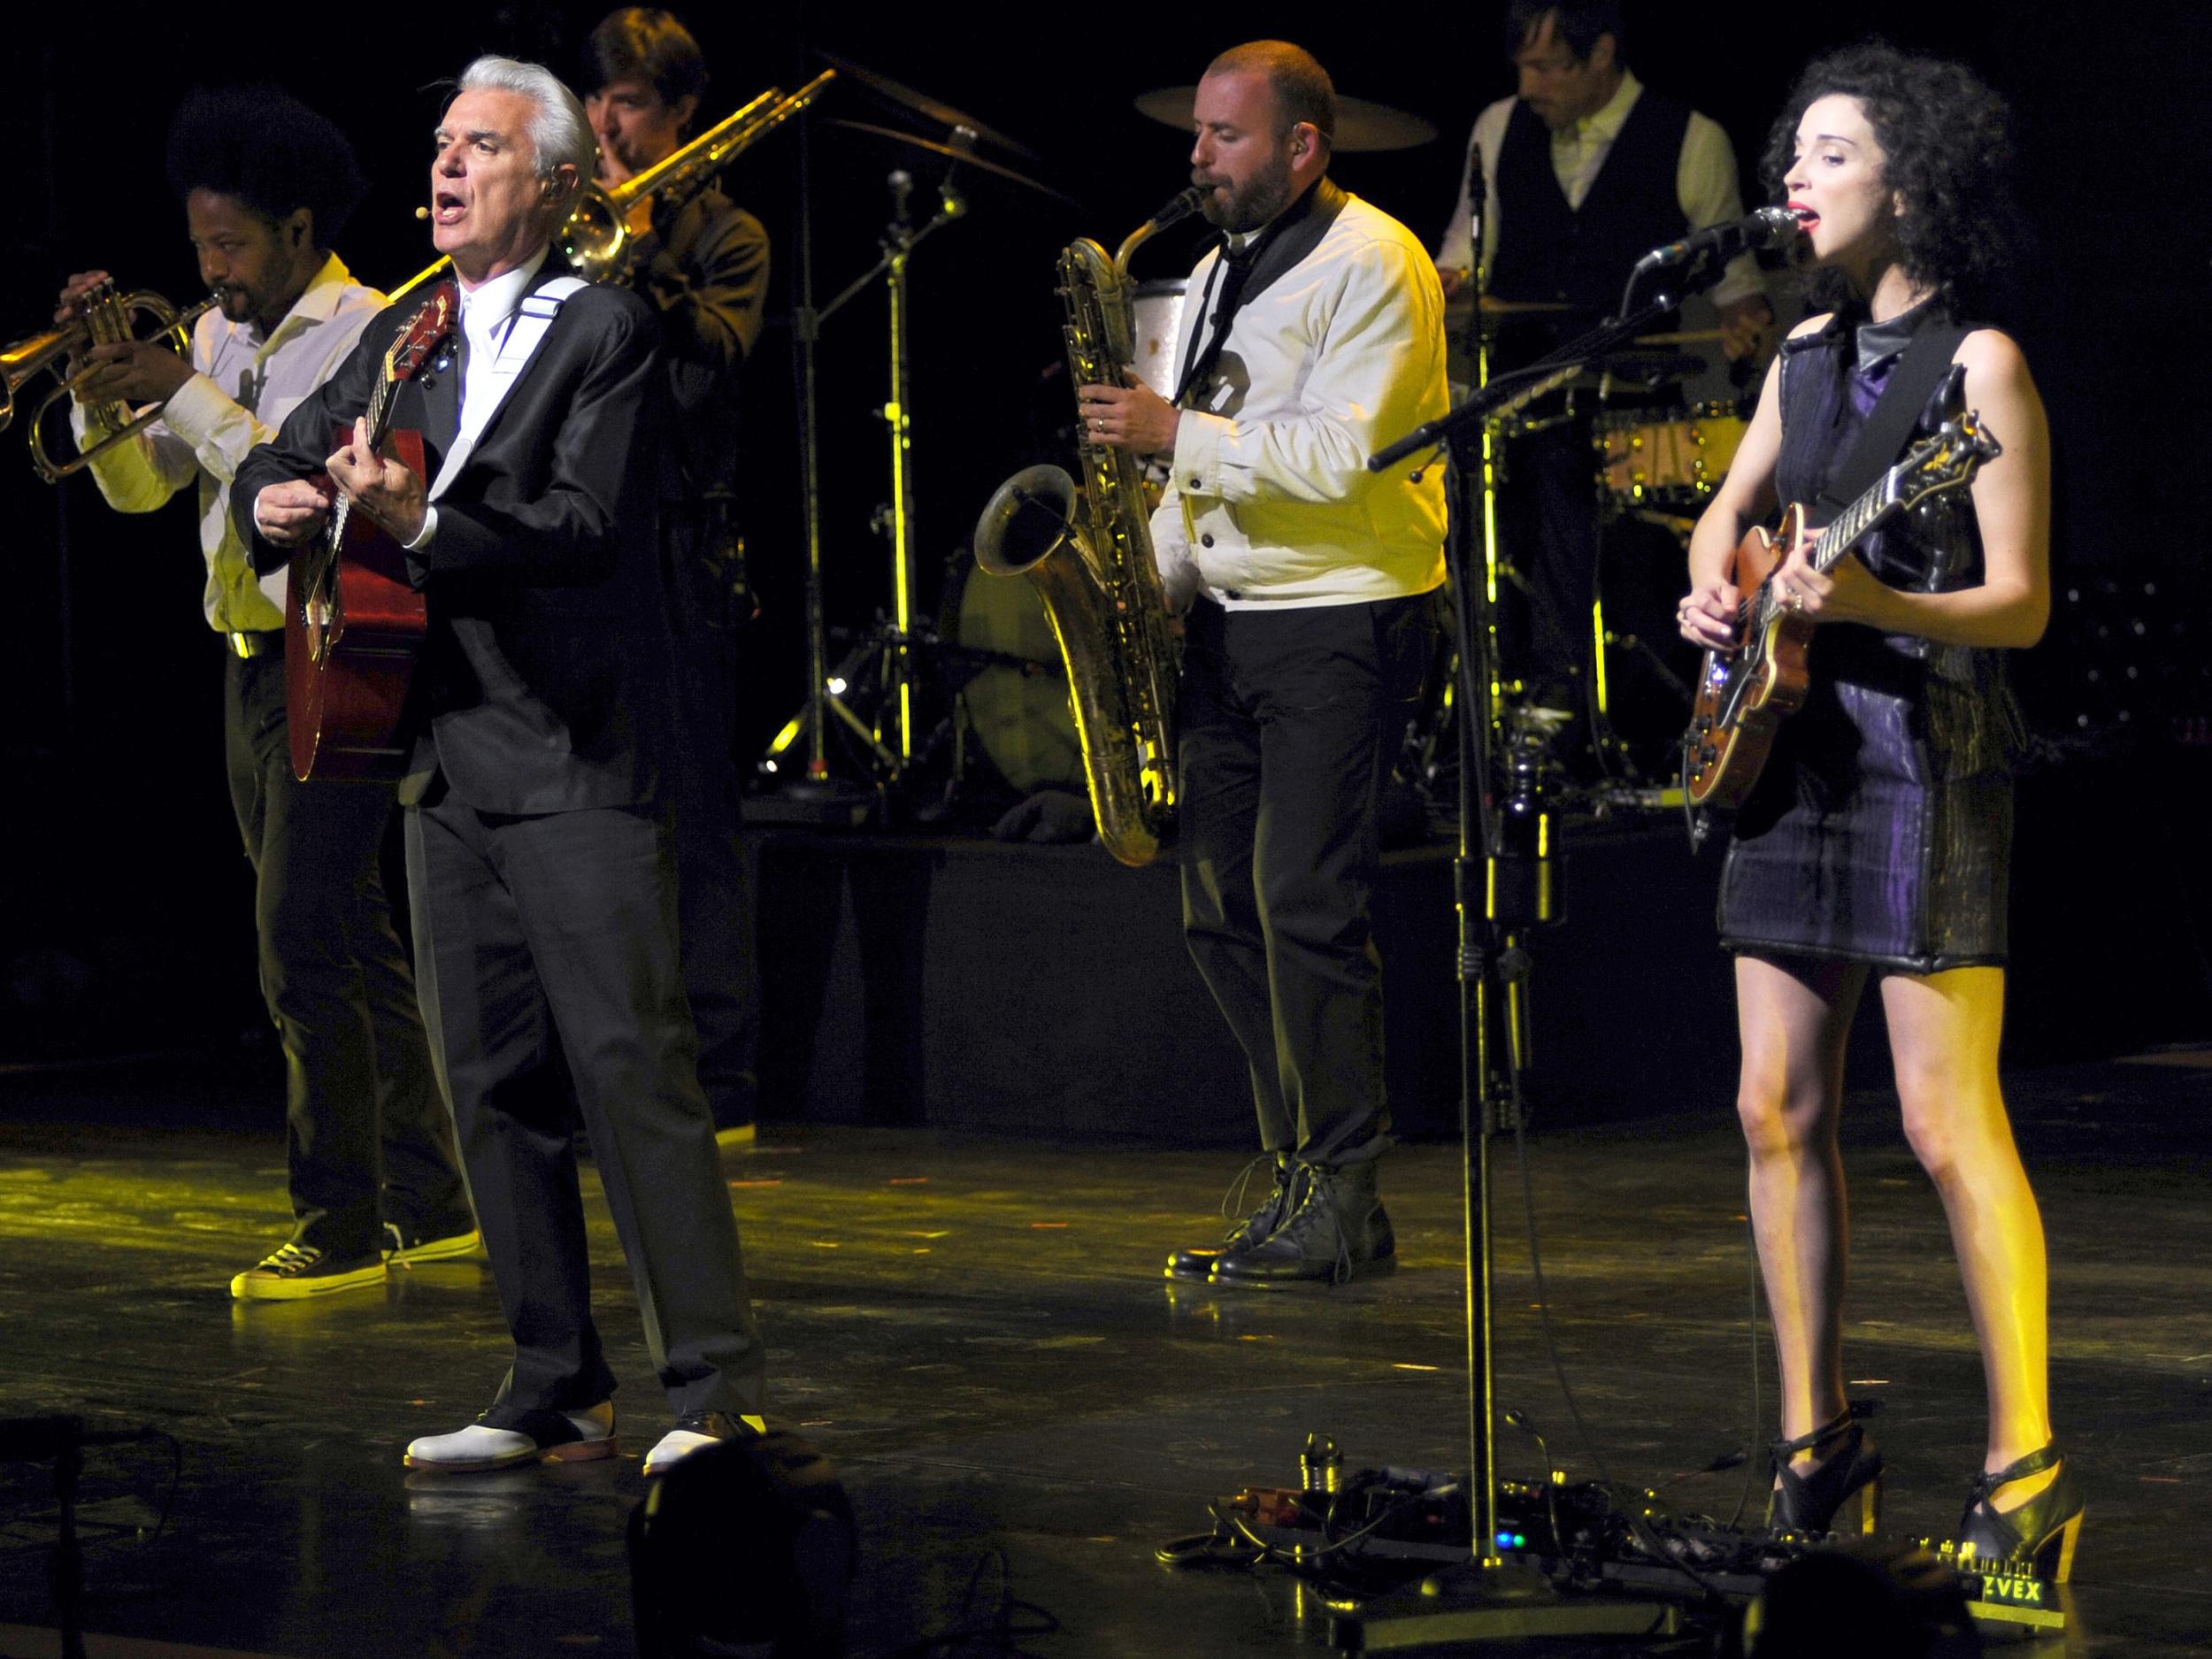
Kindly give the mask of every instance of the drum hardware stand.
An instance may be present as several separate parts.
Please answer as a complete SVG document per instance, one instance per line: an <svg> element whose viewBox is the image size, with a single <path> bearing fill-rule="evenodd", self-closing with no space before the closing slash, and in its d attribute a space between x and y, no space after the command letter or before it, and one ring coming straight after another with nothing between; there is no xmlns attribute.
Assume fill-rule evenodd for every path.
<svg viewBox="0 0 2212 1659"><path fill-rule="evenodd" d="M1627 743L1612 720L1608 651L1617 649L1634 653L1686 701L1685 721L1691 691L1648 644L1637 634L1617 633L1606 619L1601 594L1594 600L1592 617L1592 670L1586 690L1591 748L1605 779L1634 786L1645 781Z"/></svg>
<svg viewBox="0 0 2212 1659"><path fill-rule="evenodd" d="M1611 776L1624 771L1631 782L1638 780L1637 770L1626 746L1611 720L1609 677L1607 661L1607 649L1617 637L1606 621L1601 593L1594 598L1592 611L1591 670L1586 688L1591 748L1601 774ZM1601 522L1599 534L1601 540L1603 526Z"/></svg>
<svg viewBox="0 0 2212 1659"><path fill-rule="evenodd" d="M1617 632L1606 616L1601 578L1594 596L1592 617L1592 672L1588 686L1588 710L1592 747L1606 776L1640 795L1646 780L1612 719L1607 654L1614 649L1634 655L1682 703L1681 723L1686 725L1695 692L1648 641L1635 634ZM1623 509L1609 501L1601 502L1597 533L1601 549L1608 529L1627 518L1655 525L1680 535L1679 521L1666 514ZM1663 786L1655 793L1664 796ZM1599 799L1606 798L1601 786Z"/></svg>
<svg viewBox="0 0 2212 1659"><path fill-rule="evenodd" d="M777 778L804 745L803 777L786 780L777 792L809 815L846 819L902 783L913 762L914 597L913 485L911 446L909 265L914 250L925 239L967 213L967 202L954 185L957 155L937 186L937 211L918 227L908 214L914 180L903 168L888 174L893 211L881 240L882 257L818 310L812 303L810 153L805 124L800 131L801 171L798 298L793 334L799 360L803 495L808 553L806 597L810 681L807 703L776 735L758 764L759 772ZM821 518L815 355L822 325L881 277L888 299L890 379L887 401L879 411L891 442L891 500L879 518L891 543L893 613L833 672L828 672L821 559ZM852 786L833 777L827 756L827 730L833 717L861 741L875 774L872 786ZM883 693L871 720L858 713L846 698L863 678L878 678ZM977 136L964 126L954 130L953 148L965 152ZM777 816L757 801L749 816ZM880 676L868 674L870 657L879 659Z"/></svg>
<svg viewBox="0 0 2212 1659"><path fill-rule="evenodd" d="M1561 918L1563 884L1546 794L1548 754L1544 738L1525 727L1506 729L1494 628L1494 577L1478 588L1464 571L1453 584L1462 647L1458 682L1461 827L1454 883L1459 932L1461 1079L1469 1376L1468 1428L1472 1558L1333 1621L1332 1642L1353 1652L1404 1651L1487 1641L1651 1633L1667 1609L1647 1598L1565 1595L1540 1571L1507 1561L1502 1542L1494 1411L1491 1141L1499 1132L1518 1132L1525 1122L1522 1078L1530 1062L1530 930ZM1663 291L1623 318L1601 326L1519 373L1491 382L1451 412L1379 450L1366 463L1372 472L1480 430L1486 473L1482 513L1486 541L1494 542L1487 472L1491 422L1572 377L1583 363L1616 347L1680 303L1678 295Z"/></svg>
<svg viewBox="0 0 2212 1659"><path fill-rule="evenodd" d="M1058 661L1041 662L1015 652L947 639L931 617L916 615L912 627L901 631L891 619L879 613L875 625L865 631L830 628L831 638L849 647L831 673L827 687L835 695L832 708L887 764L890 757L875 733L852 710L849 698L872 678L878 707L887 700L890 672L901 659L897 647L905 646L911 664L928 666L927 680L948 695L952 705L914 741L899 774L910 783L951 748L953 753L941 791L941 806L952 807L966 776L968 729L960 702L970 682L987 670L1000 667L1030 677L1064 680L1065 670ZM921 685L925 678L917 672L911 683Z"/></svg>

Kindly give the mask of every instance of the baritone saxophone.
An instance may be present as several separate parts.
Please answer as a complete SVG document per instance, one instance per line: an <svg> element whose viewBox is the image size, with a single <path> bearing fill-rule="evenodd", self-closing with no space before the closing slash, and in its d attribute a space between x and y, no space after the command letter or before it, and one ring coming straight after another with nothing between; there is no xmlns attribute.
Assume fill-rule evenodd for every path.
<svg viewBox="0 0 2212 1659"><path fill-rule="evenodd" d="M1116 859L1133 867L1150 863L1172 841L1178 789L1174 755L1175 653L1163 588L1155 562L1141 463L1126 451L1089 441L1079 438L1080 483L1053 465L1027 467L998 488L979 518L972 544L979 566L995 575L1025 575L1037 589L1064 657L1090 797L1101 837ZM1096 241L1080 239L1063 250L1058 264L1071 385L1118 384L1136 355L1128 265L1139 245L1199 208L1204 193L1194 187L1182 192L1125 240L1111 258Z"/></svg>

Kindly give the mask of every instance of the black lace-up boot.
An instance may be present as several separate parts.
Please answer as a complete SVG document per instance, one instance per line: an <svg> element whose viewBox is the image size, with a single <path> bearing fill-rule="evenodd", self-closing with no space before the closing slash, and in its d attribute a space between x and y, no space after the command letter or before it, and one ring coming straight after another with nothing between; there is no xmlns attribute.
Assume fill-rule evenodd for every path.
<svg viewBox="0 0 2212 1659"><path fill-rule="evenodd" d="M1225 1195L1221 1210L1223 1216L1234 1216L1241 1209L1251 1179L1263 1166L1271 1166L1271 1187L1257 1208L1233 1223L1218 1245L1180 1248L1171 1252L1165 1271L1171 1279L1208 1279L1217 1261L1227 1253L1266 1240L1287 1217L1297 1202L1294 1188L1300 1168L1286 1152L1264 1153L1247 1165Z"/></svg>
<svg viewBox="0 0 2212 1659"><path fill-rule="evenodd" d="M1333 1284L1387 1271L1394 1267L1394 1236L1377 1190L1377 1159L1340 1165L1300 1165L1295 1202L1288 1217L1265 1238L1224 1252L1216 1262L1211 1278L1213 1283L1263 1286L1314 1282Z"/></svg>

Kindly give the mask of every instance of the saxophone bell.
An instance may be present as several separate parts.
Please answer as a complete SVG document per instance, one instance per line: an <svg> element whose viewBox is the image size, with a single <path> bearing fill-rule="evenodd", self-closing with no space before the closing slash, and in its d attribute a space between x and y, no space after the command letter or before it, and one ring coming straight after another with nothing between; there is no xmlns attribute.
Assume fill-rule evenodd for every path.
<svg viewBox="0 0 2212 1659"><path fill-rule="evenodd" d="M972 545L979 565L997 575L1022 575L1067 544L1079 492L1074 480L1060 466L1043 464L1028 467L1005 480L991 496L978 521Z"/></svg>

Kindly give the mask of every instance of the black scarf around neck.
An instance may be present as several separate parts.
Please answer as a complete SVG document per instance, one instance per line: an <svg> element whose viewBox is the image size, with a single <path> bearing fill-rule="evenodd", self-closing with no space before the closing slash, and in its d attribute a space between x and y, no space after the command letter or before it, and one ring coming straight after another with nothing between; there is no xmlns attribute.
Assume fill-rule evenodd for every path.
<svg viewBox="0 0 2212 1659"><path fill-rule="evenodd" d="M1202 347L1200 327L1194 326L1189 332L1183 367L1172 402L1181 407L1194 388L1209 385L1217 368L1236 311L1310 254L1350 197L1325 175L1260 231L1240 252L1223 247L1216 299Z"/></svg>

